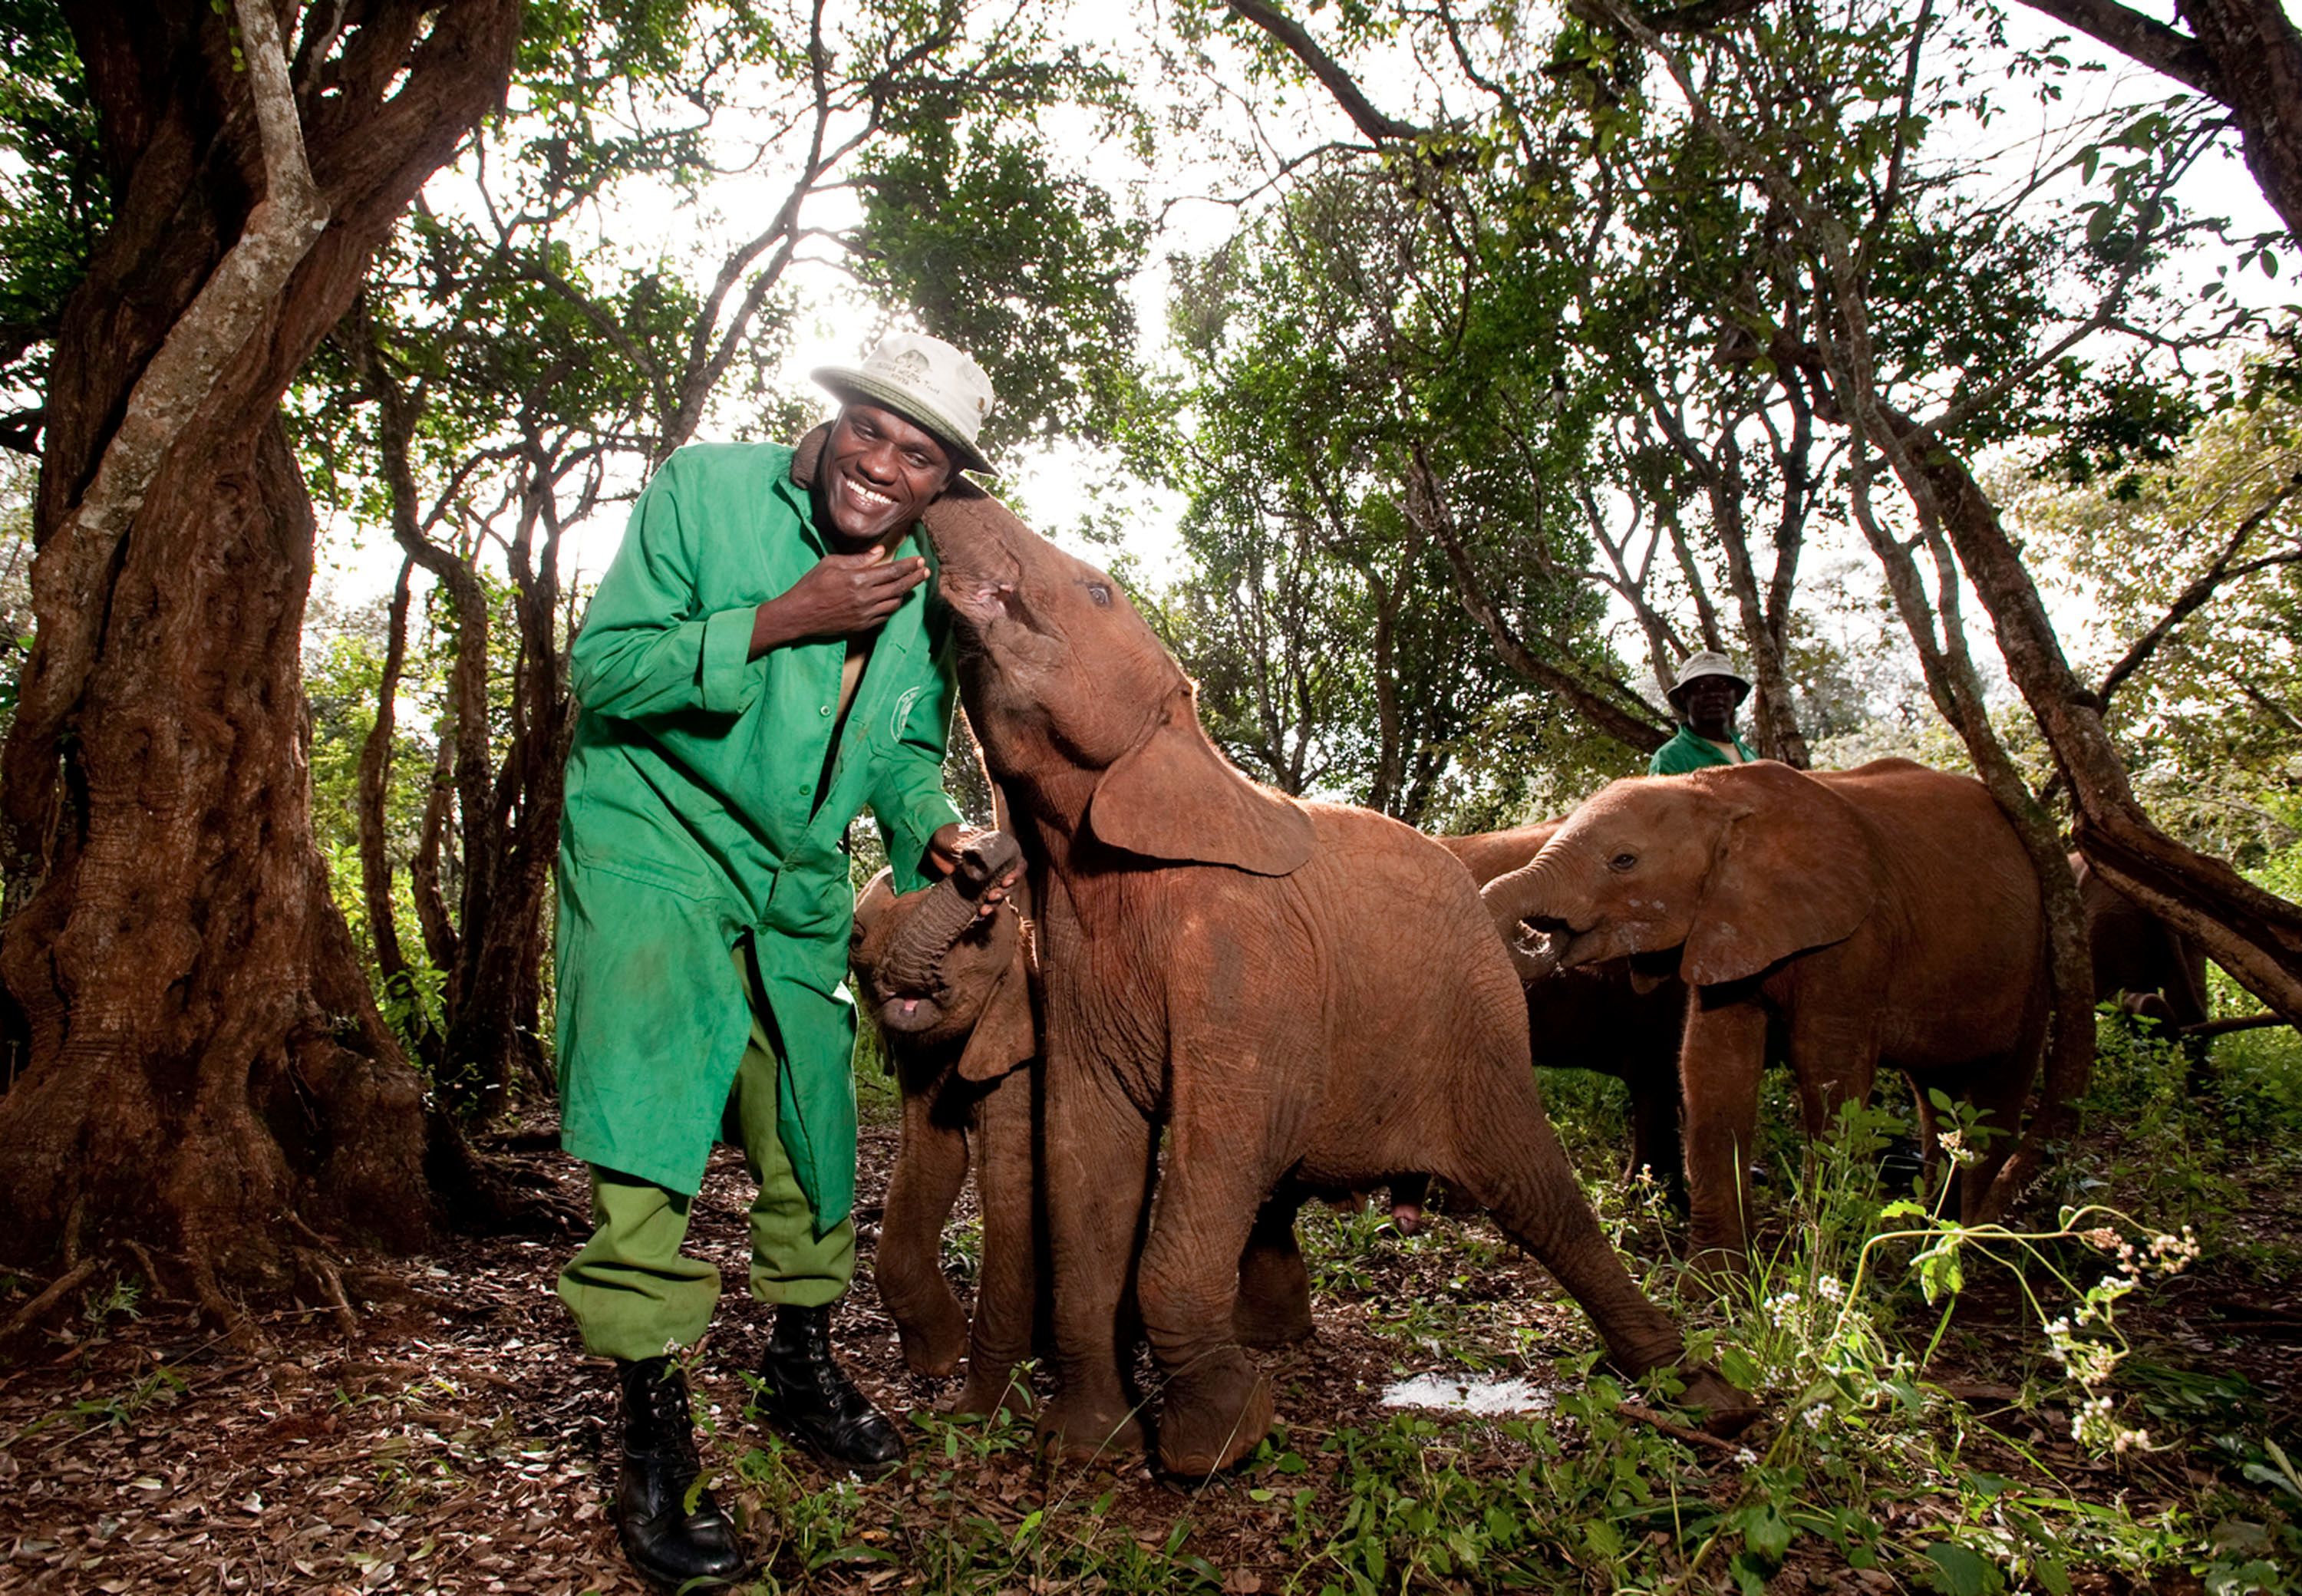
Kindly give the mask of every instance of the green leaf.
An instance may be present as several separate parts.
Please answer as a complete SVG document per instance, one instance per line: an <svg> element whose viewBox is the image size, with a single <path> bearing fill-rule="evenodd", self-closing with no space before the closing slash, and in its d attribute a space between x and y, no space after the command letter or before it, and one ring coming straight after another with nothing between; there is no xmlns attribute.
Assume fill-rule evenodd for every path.
<svg viewBox="0 0 2302 1596"><path fill-rule="evenodd" d="M1794 1534L1794 1528L1774 1504L1768 1502L1747 1508L1737 1516L1743 1530L1745 1547L1753 1555L1777 1565L1787 1551Z"/></svg>
<svg viewBox="0 0 2302 1596"><path fill-rule="evenodd" d="M1922 1549L1924 1556L1935 1566L1928 1583L1944 1596L1987 1596L1992 1586L1993 1566L1971 1550L1955 1541L1937 1541Z"/></svg>

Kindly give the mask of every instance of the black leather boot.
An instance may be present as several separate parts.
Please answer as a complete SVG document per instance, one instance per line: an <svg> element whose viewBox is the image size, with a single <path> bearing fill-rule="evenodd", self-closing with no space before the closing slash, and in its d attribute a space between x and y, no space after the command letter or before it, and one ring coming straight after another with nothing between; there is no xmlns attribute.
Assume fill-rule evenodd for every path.
<svg viewBox="0 0 2302 1596"><path fill-rule="evenodd" d="M676 1589L696 1580L731 1584L749 1571L732 1524L707 1490L700 1493L691 1512L685 1499L701 1470L684 1373L666 1357L619 1364L626 1432L615 1515L620 1540L632 1564L643 1575Z"/></svg>
<svg viewBox="0 0 2302 1596"><path fill-rule="evenodd" d="M830 1307L779 1306L760 1372L761 1385L756 1399L761 1414L784 1433L835 1463L866 1471L882 1471L901 1461L904 1448L894 1424L854 1386L832 1357L829 1338Z"/></svg>

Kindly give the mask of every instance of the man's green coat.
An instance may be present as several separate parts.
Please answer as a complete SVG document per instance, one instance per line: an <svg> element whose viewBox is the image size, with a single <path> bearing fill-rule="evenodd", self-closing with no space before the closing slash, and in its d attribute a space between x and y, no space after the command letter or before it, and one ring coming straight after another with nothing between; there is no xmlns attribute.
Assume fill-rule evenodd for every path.
<svg viewBox="0 0 2302 1596"><path fill-rule="evenodd" d="M822 1234L850 1214L855 1180L854 1010L844 985L853 903L844 831L867 802L881 823L900 891L921 886L918 868L933 831L960 818L941 784L954 689L947 614L921 583L882 626L857 690L821 805L815 801L837 710L844 639L813 640L747 659L756 606L792 587L826 552L786 446L708 443L677 450L649 482L572 649L572 689L580 708L567 762L559 866L557 1046L561 1074L563 1147L581 1159L687 1194L696 1192L751 1029L750 1007L729 950L748 932L781 1053L780 1130ZM895 555L922 553L915 528Z"/></svg>
<svg viewBox="0 0 2302 1596"><path fill-rule="evenodd" d="M1718 746L1694 733L1691 727L1681 724L1675 736L1656 751L1650 760L1649 775L1674 775L1713 766L1725 766L1731 763ZM1745 763L1757 759L1738 733L1733 733L1734 743Z"/></svg>

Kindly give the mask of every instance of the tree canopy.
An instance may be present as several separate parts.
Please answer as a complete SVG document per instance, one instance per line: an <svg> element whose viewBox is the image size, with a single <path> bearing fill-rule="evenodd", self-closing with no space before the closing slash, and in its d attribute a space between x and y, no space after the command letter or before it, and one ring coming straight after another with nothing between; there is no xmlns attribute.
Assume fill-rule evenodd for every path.
<svg viewBox="0 0 2302 1596"><path fill-rule="evenodd" d="M1362 802L1428 828L1499 827L1564 810L1671 735L1659 685L1697 648L1733 653L1757 685L1745 725L1762 753L1804 766L1859 748L1924 746L1985 777L2051 878L2072 840L2283 1012L2302 1002L2302 917L2238 875L2293 844L2302 690L2293 673L2293 324L2264 295L2291 237L2222 216L2199 179L2220 150L2243 156L2273 212L2293 216L2281 151L2301 121L2273 70L2295 34L2242 0L2186 3L2171 26L2094 3L2040 4L2079 38L1977 0L1691 7L1197 4L1120 24L1058 4L582 3L284 8L289 35L188 0L143 35L118 11L21 0L0 7L0 443L39 466L28 521L39 619L7 760L8 903L0 967L15 1005L8 1116L56 1113L87 995L116 977L137 1022L113 1058L155 1089L215 1066L221 996L175 1012L206 902L295 933L268 954L294 994L234 1046L260 1082L357 1032L337 1086L394 1101L398 1173L442 1215L486 1186L465 1133L551 1091L547 909L584 576L570 555L674 449L705 435L794 437L814 406L792 362L831 324L851 349L900 324L969 347L1003 395L986 436L1052 525L1111 491L1167 506L1158 535L1122 526L1122 571L1197 681L1210 731L1242 767L1286 791ZM81 872L121 852L182 877L127 977ZM321 516L394 551L397 580L307 624ZM164 701L181 763L168 844L122 825ZM262 593L268 608L209 664L183 652L214 604ZM147 383L181 328L214 335L165 404ZM274 279L219 333L219 295L266 248ZM2157 73L2106 93L2086 55L2099 40ZM259 834L296 863L259 892ZM2056 897L2066 986L2075 898Z"/></svg>

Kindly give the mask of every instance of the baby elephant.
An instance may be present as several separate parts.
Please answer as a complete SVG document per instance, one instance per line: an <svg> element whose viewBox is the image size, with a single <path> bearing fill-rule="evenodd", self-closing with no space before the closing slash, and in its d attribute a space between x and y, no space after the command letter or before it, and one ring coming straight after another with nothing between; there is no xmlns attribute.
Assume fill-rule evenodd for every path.
<svg viewBox="0 0 2302 1596"><path fill-rule="evenodd" d="M1021 862L1013 841L996 831L970 841L954 876L927 889L897 897L885 870L859 896L850 948L859 993L880 1026L903 1096L901 1146L886 1199L875 1271L882 1298L896 1323L905 1361L918 1373L945 1376L968 1355L968 1378L956 1411L982 1415L1001 1405L1027 1407L1029 1393L1013 1377L1014 1366L1031 1354L1037 1291L1030 1062L1038 1052L1030 987L1029 940L1015 905L1001 897ZM939 1237L973 1163L982 1219L981 1265L971 1327L939 1267Z"/></svg>
<svg viewBox="0 0 2302 1596"><path fill-rule="evenodd" d="M884 870L859 895L850 950L858 991L885 1037L903 1102L900 1147L886 1200L875 1269L882 1298L896 1323L907 1366L929 1377L950 1374L965 1351L968 1379L954 1410L967 1415L1029 1407L1029 1392L1014 1370L1031 1352L1044 1303L1038 1263L1042 1247L1033 1121L1038 1042L1029 928L1006 892L1021 861L1012 838L996 831L971 838L952 878L898 897ZM1280 1346L1311 1334L1307 1274L1292 1232L1293 1200L1267 1203L1243 1254L1234 1331L1248 1346ZM982 1218L981 1256L971 1326L939 1266L941 1234L972 1164Z"/></svg>
<svg viewBox="0 0 2302 1596"><path fill-rule="evenodd" d="M1490 881L1483 899L1508 938L1523 924L1560 938L1565 969L1628 957L1672 971L1692 990L1680 1061L1693 1253L1709 1267L1737 1268L1747 1252L1748 1177L1763 1064L1777 1039L1797 1079L1806 1134L1819 1138L1842 1102L1867 1100L1878 1068L1901 1069L1912 1079L1928 1145L1935 1143L1929 1088L1968 1100L1999 1137L1960 1172L1962 1214L1979 1220L2037 1072L2047 1011L2045 931L2038 884L2019 840L1979 781L1885 759L1850 771L1807 774L1771 761L1615 782L1578 810L1526 867Z"/></svg>

